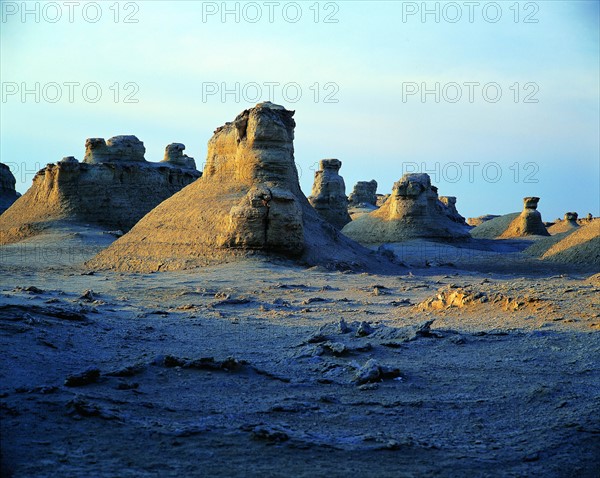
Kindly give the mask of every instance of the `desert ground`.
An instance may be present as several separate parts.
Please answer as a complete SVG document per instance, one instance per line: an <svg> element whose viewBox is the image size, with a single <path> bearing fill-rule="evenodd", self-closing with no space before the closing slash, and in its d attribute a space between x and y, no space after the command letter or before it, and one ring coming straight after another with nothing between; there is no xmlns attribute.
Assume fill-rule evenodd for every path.
<svg viewBox="0 0 600 478"><path fill-rule="evenodd" d="M532 240L472 240L454 244L415 240L392 245L398 264L392 271L337 271L258 256L224 264L187 270L140 274L89 269L84 263L116 239L101 228L60 224L24 241L0 247L0 397L2 477L323 476L419 477L423 476L600 477L600 277L596 266L546 263L521 252Z"/></svg>

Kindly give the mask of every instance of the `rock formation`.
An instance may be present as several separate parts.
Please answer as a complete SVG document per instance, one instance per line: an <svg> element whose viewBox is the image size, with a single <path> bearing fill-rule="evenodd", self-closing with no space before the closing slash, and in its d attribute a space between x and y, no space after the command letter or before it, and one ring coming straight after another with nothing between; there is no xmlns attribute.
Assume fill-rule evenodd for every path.
<svg viewBox="0 0 600 478"><path fill-rule="evenodd" d="M354 186L353 190L348 199L350 206L358 206L362 204L367 204L372 206L376 206L377 202L377 197L376 193L377 189L377 183L374 179L370 181L360 181Z"/></svg>
<svg viewBox="0 0 600 478"><path fill-rule="evenodd" d="M501 216L497 215L487 214L488 215L483 215L478 217L472 218L468 218L467 220L467 224L474 227L479 226L485 222L499 217Z"/></svg>
<svg viewBox="0 0 600 478"><path fill-rule="evenodd" d="M145 148L142 142L135 136L131 135L114 136L106 141L102 138L87 138L85 145L86 149L83 163L90 164L106 163L115 162L145 162Z"/></svg>
<svg viewBox="0 0 600 478"><path fill-rule="evenodd" d="M439 196L438 206L442 213L446 215L449 219L459 224L466 226L468 225L465 220L463 216L458 213L456 206L457 198L453 196Z"/></svg>
<svg viewBox="0 0 600 478"><path fill-rule="evenodd" d="M506 229L499 237L503 238L520 237L534 235L549 236L549 234L541 219L541 214L537 210L537 206L540 198L536 197L524 197L524 208L520 215L513 220Z"/></svg>
<svg viewBox="0 0 600 478"><path fill-rule="evenodd" d="M185 145L181 143L170 143L165 149L164 159L162 161L173 165L188 169L196 169L194 158L188 156L183 153L185 149Z"/></svg>
<svg viewBox="0 0 600 478"><path fill-rule="evenodd" d="M390 197L381 208L366 215L359 217L344 227L342 232L361 243L372 244L399 242L403 240L417 238L429 238L452 239L469 237L468 228L451 220L440 210L438 203L437 188L431 185L430 178L427 174L405 174L400 181L395 183Z"/></svg>
<svg viewBox="0 0 600 478"><path fill-rule="evenodd" d="M116 229L128 230L148 212L160 203L201 176L197 170L178 167L171 164L147 162L144 158L145 147L135 136L118 136L105 141L99 137L86 140L85 161L80 162L72 156L66 157L55 164L51 163L37 173L30 188L0 219L0 244L21 240L24 236L16 232L25 229L39 230L34 225L50 224L58 220L71 220Z"/></svg>
<svg viewBox="0 0 600 478"><path fill-rule="evenodd" d="M311 195L308 199L310 203L315 209L320 216L335 227L339 229L351 221L350 215L348 213L348 199L345 193L345 184L343 179L338 173L342 164L338 159L324 159L319 162L320 170L315 172L315 177Z"/></svg>
<svg viewBox="0 0 600 478"><path fill-rule="evenodd" d="M384 194L376 194L377 199L376 201L376 205L377 207L381 207L387 200L390 196L390 194L382 195Z"/></svg>
<svg viewBox="0 0 600 478"><path fill-rule="evenodd" d="M296 259L304 264L321 265L331 268L359 267L375 260L367 250L337 232L335 228L325 222L310 205L300 188L294 158L294 112L266 101L242 112L234 120L216 129L208 144L207 162L202 178L161 204L142 219L134 228L89 262L89 267L142 271L169 270L191 268L250 256L271 256Z"/></svg>
<svg viewBox="0 0 600 478"><path fill-rule="evenodd" d="M16 182L15 178L7 165L0 163L0 215L11 206L21 195L16 191L15 186Z"/></svg>
<svg viewBox="0 0 600 478"><path fill-rule="evenodd" d="M563 220L558 220L553 224L549 227L546 228L549 234L553 235L568 231L580 227L580 225L578 222L578 214L575 212L566 212Z"/></svg>

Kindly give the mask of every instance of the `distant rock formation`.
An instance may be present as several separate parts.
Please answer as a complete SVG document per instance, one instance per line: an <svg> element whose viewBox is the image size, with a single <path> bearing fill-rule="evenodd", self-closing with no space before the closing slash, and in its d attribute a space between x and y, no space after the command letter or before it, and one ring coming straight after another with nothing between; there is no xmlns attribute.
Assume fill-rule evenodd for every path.
<svg viewBox="0 0 600 478"><path fill-rule="evenodd" d="M201 173L195 170L162 163L151 163L144 160L145 147L135 136L118 136L105 141L99 137L86 140L85 160L81 163L70 155L55 164L51 163L37 173L30 188L0 219L0 244L22 240L24 235L15 232L23 229L39 230L34 224L47 224L59 220L71 220L115 229L128 230L147 213L163 201L200 177Z"/></svg>
<svg viewBox="0 0 600 478"><path fill-rule="evenodd" d="M372 244L399 242L407 239L420 238L453 239L469 237L468 228L449 219L447 215L439 209L438 203L437 188L431 185L430 178L428 174L405 174L400 181L395 183L390 197L380 209L359 217L344 227L342 232L361 243Z"/></svg>
<svg viewBox="0 0 600 478"><path fill-rule="evenodd" d="M21 195L15 190L16 181L14 176L7 165L0 163L0 214L4 213Z"/></svg>
<svg viewBox="0 0 600 478"><path fill-rule="evenodd" d="M89 262L89 267L136 271L150 271L184 269L238 259L251 255L290 258L308 265L320 265L330 268L360 268L375 261L366 249L340 234L336 229L320 218L300 189L294 158L294 112L266 101L242 112L234 120L216 129L208 144L207 162L202 178L161 204L142 219L134 228Z"/></svg>
<svg viewBox="0 0 600 478"><path fill-rule="evenodd" d="M453 196L440 196L439 199L438 205L442 213L446 215L450 219L455 222L462 225L467 226L465 219L457 210L456 206L457 198Z"/></svg>
<svg viewBox="0 0 600 478"><path fill-rule="evenodd" d="M344 228L342 227L352 220L348 212L348 199L345 193L345 184L343 178L338 173L342 164L338 159L324 159L319 162L320 169L316 171L311 196L307 197L310 203L321 217L338 229Z"/></svg>
<svg viewBox="0 0 600 478"><path fill-rule="evenodd" d="M578 213L576 212L566 212L564 216L564 221L567 221L577 228L578 225L577 221L578 219Z"/></svg>
<svg viewBox="0 0 600 478"><path fill-rule="evenodd" d="M173 165L188 169L196 169L194 158L188 156L183 153L185 149L185 145L181 143L172 143L167 145L165 149L164 159L160 162L165 162Z"/></svg>
<svg viewBox="0 0 600 478"><path fill-rule="evenodd" d="M488 215L483 215L478 217L472 218L468 218L467 220L467 224L474 227L479 226L485 222L496 218L501 217L498 215L486 214Z"/></svg>
<svg viewBox="0 0 600 478"><path fill-rule="evenodd" d="M357 206L363 204L367 204L372 206L376 206L377 202L377 197L376 193L378 184L374 179L370 181L359 181L354 187L352 192L348 198L350 207Z"/></svg>
<svg viewBox="0 0 600 478"><path fill-rule="evenodd" d="M578 214L575 212L566 212L563 220L559 220L549 227L547 227L547 231L552 235L568 231L572 229L580 227L580 225L578 222Z"/></svg>
<svg viewBox="0 0 600 478"><path fill-rule="evenodd" d="M116 162L146 162L144 157L145 153L145 148L143 143L136 136L130 135L122 135L110 138L106 141L102 138L88 138L85 143L86 150L83 162L89 164L94 164Z"/></svg>
<svg viewBox="0 0 600 478"><path fill-rule="evenodd" d="M540 198L536 197L524 197L524 208L520 215L512 221L504 232L498 237L503 238L521 237L533 235L548 236L550 235L547 230L542 221L541 214L537 210L537 206Z"/></svg>

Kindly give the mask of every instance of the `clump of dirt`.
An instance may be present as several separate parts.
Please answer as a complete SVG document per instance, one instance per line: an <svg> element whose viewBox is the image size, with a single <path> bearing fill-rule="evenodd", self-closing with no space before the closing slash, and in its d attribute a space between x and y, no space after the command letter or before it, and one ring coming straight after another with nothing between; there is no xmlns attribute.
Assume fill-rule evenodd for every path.
<svg viewBox="0 0 600 478"><path fill-rule="evenodd" d="M438 290L437 295L426 300L416 305L419 310L424 311L434 310L436 311L454 309L488 307L511 312L532 308L537 310L540 306L543 300L538 297L528 295L513 297L507 295L500 292L488 292L477 290L471 287L454 287L450 286Z"/></svg>

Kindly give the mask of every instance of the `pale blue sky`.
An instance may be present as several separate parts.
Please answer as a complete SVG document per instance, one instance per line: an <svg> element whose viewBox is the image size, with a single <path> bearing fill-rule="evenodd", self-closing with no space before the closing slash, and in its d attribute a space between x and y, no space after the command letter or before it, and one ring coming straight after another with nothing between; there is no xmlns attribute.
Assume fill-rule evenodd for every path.
<svg viewBox="0 0 600 478"><path fill-rule="evenodd" d="M263 96L296 111L296 156L304 192L309 195L316 161L329 157L340 158L348 193L355 181L377 179L380 193L389 193L393 183L412 167L429 169L441 195L457 195L459 211L465 216L518 211L524 196L541 196L539 209L548 221L571 210L600 215L599 83L598 1L555 1L498 3L502 16L496 24L485 20L482 7L494 2L481 1L470 24L466 2L427 2L427 9L440 8L440 23L433 16L403 15L423 2L318 2L319 22L315 22L315 2L298 2L302 16L296 24L285 20L282 10L286 5L288 18L296 13L290 2L281 1L270 24L266 2L228 2L229 9L239 5L240 23L230 14L222 23L220 13L203 18L203 10L220 9L223 2L120 2L116 24L114 1L98 2L102 16L95 24L85 20L82 9L90 2L80 2L70 24L68 5L56 1L63 17L51 24L57 9L46 2L28 2L28 9L39 9L39 24L33 13L22 19L21 2L2 2L1 45L1 77L4 95L1 105L1 160L14 168L21 193L30 186L34 170L69 154L83 159L85 138L135 134L146 144L148 161L159 161L168 142L183 142L200 167L204 162L207 142L215 128L254 104L228 95L223 103L217 94L203 100L203 83L236 84L259 83ZM403 99L403 83L433 86L459 83L464 97L455 104L429 95L423 104L418 94ZM29 94L22 103L20 95L23 81L29 89L56 81L64 96L55 104ZM471 104L465 82L497 83L503 94L498 103L485 102L480 85ZM98 83L103 95L97 103L86 102L78 85L71 103L64 82ZM297 83L303 92L299 102L286 101L279 86L271 99L264 82ZM123 103L125 83L138 84L137 103ZM264 16L255 24L245 20L256 12L256 4ZM111 85L120 84L120 100L115 104ZM454 17L456 4L463 16L456 24L445 21ZM523 103L524 96L535 90L536 103ZM486 181L483 168L490 179L500 170L503 176L496 182ZM521 93L516 104L512 87L517 81ZM87 5L86 16L93 19L97 8ZM333 90L337 104L322 101ZM471 182L467 163L477 163ZM319 102L314 99L313 84L319 83ZM338 23L324 23L325 16L331 13ZM495 6L487 10L488 19L493 19ZM46 88L47 97L53 97L56 89ZM137 23L123 22L128 13ZM16 83L19 92L7 96ZM447 94L454 98L455 90L448 86ZM526 15L538 22L525 24ZM536 182L524 181L530 172Z"/></svg>

